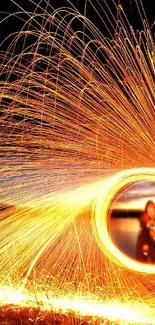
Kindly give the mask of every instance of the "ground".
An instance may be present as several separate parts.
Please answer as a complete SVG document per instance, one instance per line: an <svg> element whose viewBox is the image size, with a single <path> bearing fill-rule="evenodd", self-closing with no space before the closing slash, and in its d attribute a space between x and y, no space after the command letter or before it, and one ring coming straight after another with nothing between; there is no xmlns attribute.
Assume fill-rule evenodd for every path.
<svg viewBox="0 0 155 325"><path fill-rule="evenodd" d="M83 325L87 325L90 321L90 317L86 319L81 319L80 317L76 317L70 314L66 315L52 312L53 311L49 311L47 312L43 311L42 312L40 308L21 308L20 306L10 305L0 306L0 325L79 325L77 324ZM105 324L110 325L109 321ZM97 323L101 323L98 321L94 322Z"/></svg>

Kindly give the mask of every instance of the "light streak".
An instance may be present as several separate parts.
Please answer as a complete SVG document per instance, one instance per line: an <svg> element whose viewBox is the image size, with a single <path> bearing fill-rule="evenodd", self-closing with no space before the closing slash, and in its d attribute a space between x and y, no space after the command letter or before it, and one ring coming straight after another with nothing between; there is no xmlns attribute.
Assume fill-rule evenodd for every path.
<svg viewBox="0 0 155 325"><path fill-rule="evenodd" d="M155 179L155 157L154 152L155 140L154 127L155 81L154 38L147 22L143 22L144 32L134 33L120 5L118 9L119 22L115 20L111 10L106 6L112 30L109 38L100 32L95 25L70 4L71 8L53 9L48 1L44 1L49 11L38 5L35 12L24 11L26 16L23 29L16 35L10 43L5 54L1 53L2 62L1 69L2 80L0 84L1 94L0 120L1 126L0 150L1 160L0 170L1 198L2 204L8 204L9 208L1 213L0 230L1 237L0 248L0 276L1 280L0 295L2 303L27 304L35 306L39 302L45 310L50 308L64 312L73 311L80 314L106 318L112 321L140 324L154 324L154 279L154 266L139 264L124 256L113 244L108 232L108 211L114 197L122 189L129 184L140 180ZM105 25L103 16L105 0L98 11L101 21Z"/></svg>
<svg viewBox="0 0 155 325"><path fill-rule="evenodd" d="M137 262L129 258L119 251L116 247L112 242L110 236L108 225L109 224L108 219L109 211L112 204L113 198L118 194L120 190L137 181L144 180L150 180L155 181L155 169L141 168L143 169L133 169L124 171L117 174L111 177L102 191L99 198L96 209L96 225L97 229L96 233L98 238L99 238L99 242L104 251L106 250L108 255L110 253L110 259L113 260L119 264L133 270L150 273L155 273L155 265L148 265Z"/></svg>
<svg viewBox="0 0 155 325"><path fill-rule="evenodd" d="M154 314L150 308L146 308L145 304L137 302L136 301L132 302L125 303L118 301L107 301L103 302L95 297L88 296L82 297L74 295L73 297L68 295L57 298L51 295L43 294L43 292L37 294L37 301L34 295L27 292L23 293L23 291L19 289L18 290L14 288L10 289L10 287L5 286L0 288L0 305L13 304L22 307L20 308L29 307L37 308L39 304L39 306L41 311L46 311L51 310L56 313L61 313L70 315L71 316L74 311L74 316L79 317L79 316L84 317L93 317L93 322L97 318L108 320L108 318L111 322L116 321L126 322L124 323L127 324L132 323L137 324L141 324L141 322L148 324L155 324Z"/></svg>

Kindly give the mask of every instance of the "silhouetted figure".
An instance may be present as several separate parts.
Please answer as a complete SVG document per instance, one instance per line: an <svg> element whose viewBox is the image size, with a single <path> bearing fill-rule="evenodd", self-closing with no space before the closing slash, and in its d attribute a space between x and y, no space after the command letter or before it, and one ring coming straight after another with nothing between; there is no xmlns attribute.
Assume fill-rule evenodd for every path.
<svg viewBox="0 0 155 325"><path fill-rule="evenodd" d="M148 258L150 258L152 263L155 263L155 204L150 199L146 204L145 209L141 216L140 217L140 229L137 241L136 254L136 256L137 260L144 263L148 261Z"/></svg>

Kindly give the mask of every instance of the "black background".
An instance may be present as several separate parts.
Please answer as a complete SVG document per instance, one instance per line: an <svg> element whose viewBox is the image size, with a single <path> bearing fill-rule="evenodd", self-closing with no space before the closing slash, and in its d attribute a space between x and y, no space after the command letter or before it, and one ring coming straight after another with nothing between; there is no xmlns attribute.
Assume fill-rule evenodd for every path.
<svg viewBox="0 0 155 325"><path fill-rule="evenodd" d="M135 2L135 0L114 0L116 5L121 4L130 22L134 29L141 29L142 25ZM23 24L22 20L21 20L14 16L14 17L8 19L4 22L0 24L0 41L4 40L7 36L16 31L20 30ZM81 13L84 13L85 2L87 1L87 12L86 14L89 19L94 22L96 26L100 29L103 34L105 34L104 28L99 19L98 16L90 5L88 0L71 0L72 4L78 8ZM150 26L152 25L155 19L155 0L138 0L138 3L142 2L147 17L149 22ZM21 10L10 0L1 0L0 3L1 21L7 14L2 12L13 13ZM34 5L27 0L16 0L17 3L27 11L32 11L35 9L35 5ZM55 9L62 6L68 6L67 1L65 0L51 0L50 3ZM112 0L107 0L106 3L111 9L115 16L117 16L116 9L112 4ZM102 15L101 11L98 5L96 0L92 0L92 2ZM100 4L106 9L106 7L103 0L100 0ZM20 16L26 19L26 13ZM38 0L33 1L37 4L41 1ZM41 5L45 7L45 3L43 0ZM3 48L6 46L1 44L1 47ZM49 7L48 9L50 12L51 10ZM106 20L105 16L103 20Z"/></svg>

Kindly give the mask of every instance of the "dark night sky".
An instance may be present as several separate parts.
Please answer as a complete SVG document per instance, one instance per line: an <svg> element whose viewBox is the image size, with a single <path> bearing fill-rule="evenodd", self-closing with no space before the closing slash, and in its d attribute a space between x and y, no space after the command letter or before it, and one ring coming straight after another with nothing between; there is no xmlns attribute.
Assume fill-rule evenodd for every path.
<svg viewBox="0 0 155 325"><path fill-rule="evenodd" d="M133 25L134 29L138 29L142 27L141 26L140 19L138 18L138 14L135 3L135 0L115 0L116 4L120 3L124 9L130 21L131 25ZM20 30L22 24L17 18L13 18L8 20L4 23L0 25L0 40L2 40L8 35L12 32ZM138 2L142 1L142 2L150 24L151 26L155 18L155 14L154 16L155 8L155 0L138 0ZM15 4L11 3L11 0L0 1L0 11L4 11L12 13L18 11L18 9ZM103 26L101 26L98 17L94 12L88 3L87 11L87 15L98 27L102 32L104 34ZM33 10L32 4L30 4L28 0L15 0L27 10ZM84 5L86 0L72 0L72 3L77 6L80 11L83 12ZM66 4L66 0L51 0L50 2L54 7L65 6ZM112 0L106 0L107 3L113 11L116 16L116 10L111 6ZM92 0L93 4L97 7L97 0ZM104 7L104 1L100 0L100 2ZM1 20L5 15L1 13ZM33 2L37 3L41 1L37 0ZM89 1L87 0L87 4Z"/></svg>

